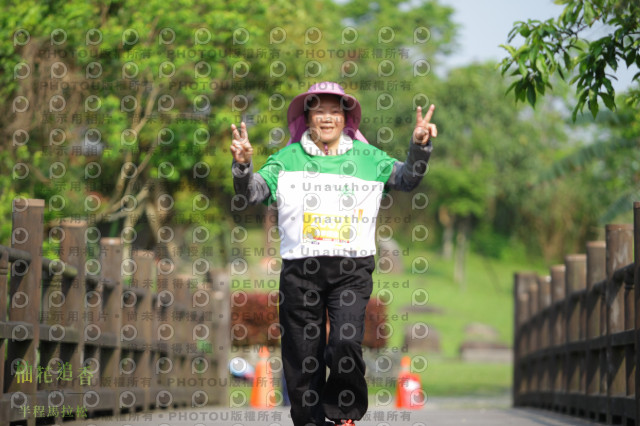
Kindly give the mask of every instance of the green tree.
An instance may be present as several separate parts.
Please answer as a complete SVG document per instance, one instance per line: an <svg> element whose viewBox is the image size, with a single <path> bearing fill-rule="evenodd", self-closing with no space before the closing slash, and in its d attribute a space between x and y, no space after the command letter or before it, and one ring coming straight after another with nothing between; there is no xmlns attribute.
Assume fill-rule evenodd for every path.
<svg viewBox="0 0 640 426"><path fill-rule="evenodd" d="M516 22L509 34L510 43L518 36L524 37L522 46L503 45L510 55L502 61L502 74L514 70L510 75L517 77L508 90L514 90L516 101L526 101L535 106L538 95L544 95L547 88L552 88L551 77L556 74L563 79L570 79L570 84L575 86L577 101L573 110L573 120L587 105L594 118L600 109L598 98L612 111L616 108L615 92L612 82L620 64L640 67L640 4L635 0L556 0L556 3L566 5L559 18L544 21L532 20L525 22ZM587 30L598 27L609 30L608 34L592 41L584 37ZM637 105L640 100L640 95L636 92L627 98L631 105ZM634 82L640 78L640 72L633 76Z"/></svg>
<svg viewBox="0 0 640 426"><path fill-rule="evenodd" d="M200 223L216 235L225 228L224 221L202 219L223 217L220 204L205 201L213 194L220 195L221 186L215 182L225 177L220 156L212 155L218 148L209 135L222 131L232 117L225 111L230 91L215 89L216 83L231 79L230 71L244 54L219 54L233 46L227 35L242 26L259 35L260 28L244 16L264 16L265 10L256 2L235 5L244 11L230 10L217 2L205 7L188 0L170 4L153 1L115 3L105 2L14 2L3 16L9 33L4 39L6 49L16 35L29 34L5 60L10 70L27 70L24 78L16 79L9 72L2 76L7 82L7 98L28 99L30 106L25 112L10 112L11 101L7 103L4 130L6 136L27 135L29 140L4 152L11 162L29 170L25 179L14 179L14 191L30 196L60 200L64 205L58 211L48 208L47 219L54 222L57 217L73 215L89 216L90 223L115 236L125 231L134 236L139 221L144 217L154 239L168 223ZM198 37L208 38L212 46L202 63L189 54L198 49ZM66 172L59 175L51 173L50 164L59 164ZM169 240L169 256L179 257L178 247ZM211 173L195 178L196 168L208 168ZM208 68L208 73L197 76L196 66ZM50 104L55 101L61 105L54 114ZM145 245L141 237L137 245Z"/></svg>
<svg viewBox="0 0 640 426"><path fill-rule="evenodd" d="M503 86L502 80L490 65L472 65L451 71L446 81L438 88L436 99L440 109L439 120L441 130L448 142L437 146L439 161L433 163L429 173L429 186L433 189L439 220L443 228L443 253L446 257L452 254L454 234L456 242L454 276L457 282L464 283L464 259L472 231L481 223L491 223L491 205L497 194L499 175L509 172L501 167L509 167L509 154L513 154L520 145L512 143L519 132L520 121L515 110L503 100L501 93ZM509 151L501 151L510 146Z"/></svg>
<svg viewBox="0 0 640 426"><path fill-rule="evenodd" d="M4 140L17 141L0 147L0 161L10 173L1 174L0 212L4 218L10 217L11 199L17 196L44 198L51 208L46 209L46 222L51 225L64 216L85 216L106 235L138 232L137 247L152 248L165 226L175 231L175 240L168 242L168 256L178 257L189 252L190 231L198 225L209 230L210 243L225 249L233 222L228 213L233 194L229 150L231 123L246 119L260 144L258 163L287 139L271 141L274 128L286 128L283 108L271 108L273 93L289 99L309 80L299 59L287 54L304 48L305 21L328 27L336 16L320 13L322 5L309 3L302 9L282 0L266 4L249 1L233 2L181 0L171 3L156 0L120 2L52 1L48 2L27 1L6 5L0 20L3 36L0 41L2 110L0 126ZM273 45L266 22L278 22L285 36ZM8 241L9 225L0 230L1 241ZM258 120L251 120L252 114L260 114ZM28 108L16 108L27 101Z"/></svg>
<svg viewBox="0 0 640 426"><path fill-rule="evenodd" d="M631 107L628 98L633 95L626 94L621 96L620 106L615 114L609 111L600 114L596 122L589 125L596 128L594 140L573 147L565 152L545 170L539 175L539 183L553 185L564 179L574 180L580 176L583 181L580 186L588 185L598 201L592 204L591 214L600 226L617 220L632 221L631 213L633 202L640 198L639 184L640 180L640 159L638 155L638 147L640 143L640 114L637 108Z"/></svg>
<svg viewBox="0 0 640 426"><path fill-rule="evenodd" d="M428 107L439 79L433 71L438 65L436 58L437 54L450 52L457 28L452 22L453 9L433 1L406 2L399 0L387 0L375 2L359 0L351 0L340 6L339 13L344 17L343 22L350 30L340 35L336 43L341 43L347 51L354 52L355 56L352 61L357 65L357 73L351 74L354 70L348 62L341 70L340 80L348 75L348 82L356 88L354 92L363 106L364 119L361 128L365 136L374 143L379 141L381 148L399 157L407 149L414 123L416 106ZM358 34L353 42L345 44L351 34Z"/></svg>
<svg viewBox="0 0 640 426"><path fill-rule="evenodd" d="M430 189L431 211L436 213L442 231L443 254L454 256L455 276L460 283L464 283L464 258L470 241L475 250L488 257L501 257L517 247L525 247L529 254L542 255L550 261L556 258L561 248L578 246L588 235L596 221L591 213L594 200L590 179L582 183L576 178L565 178L548 187L540 182L539 176L553 164L573 143L567 134L577 125L568 126L563 112L557 108L558 99L546 99L535 111L524 104L515 105L503 95L508 84L491 62L452 70L436 91L434 101L439 108L438 122L444 141L436 146L437 161L432 162L425 184ZM580 226L570 227L567 222L573 215ZM583 215L577 215L574 206L583 206ZM556 97L566 88L561 85Z"/></svg>

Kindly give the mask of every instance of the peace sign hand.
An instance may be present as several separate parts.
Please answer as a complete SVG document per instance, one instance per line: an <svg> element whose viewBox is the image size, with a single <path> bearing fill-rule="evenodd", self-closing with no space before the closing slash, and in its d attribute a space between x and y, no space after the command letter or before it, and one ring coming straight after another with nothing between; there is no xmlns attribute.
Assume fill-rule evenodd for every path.
<svg viewBox="0 0 640 426"><path fill-rule="evenodd" d="M436 106L432 104L426 113L424 119L422 116L422 109L419 105L417 108L416 117L416 125L413 134L412 139L414 143L421 145L425 145L429 141L430 137L437 137L437 130L436 125L430 122Z"/></svg>
<svg viewBox="0 0 640 426"><path fill-rule="evenodd" d="M239 163L246 164L250 163L253 152L253 149L249 141L245 123L241 121L240 130L233 123L231 126L233 140L230 149L232 153L234 160Z"/></svg>

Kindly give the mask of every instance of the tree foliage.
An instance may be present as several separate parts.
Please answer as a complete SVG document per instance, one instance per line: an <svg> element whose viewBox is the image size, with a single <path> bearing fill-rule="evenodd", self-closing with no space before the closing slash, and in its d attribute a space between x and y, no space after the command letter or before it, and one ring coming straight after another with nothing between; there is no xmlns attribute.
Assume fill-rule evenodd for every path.
<svg viewBox="0 0 640 426"><path fill-rule="evenodd" d="M316 81L335 80L346 83L348 91L362 97L365 115L376 115L375 98L384 92L393 93L395 103L409 119L414 117L411 101L414 92L426 90L412 85L413 65L417 58L430 59L452 39L453 29L449 20L452 10L431 2L417 2L400 12L397 1L385 1L362 15L356 3L306 2L299 4L278 0L267 3L242 0L234 2L181 0L169 3L156 0L117 2L69 0L28 1L7 4L0 19L3 36L0 40L0 94L5 101L1 107L0 127L4 141L15 141L0 148L0 163L7 172L0 174L0 215L9 219L12 199L19 196L46 199L46 223L52 227L60 217L84 216L106 236L118 236L125 232L139 231L136 247L153 248L162 230L175 230L174 242L168 242L171 255L194 254L190 249L191 232L203 226L209 234L208 246L218 237L226 241L234 225L230 212L233 194L229 152L230 124L246 121L256 145L255 166L260 167L267 157L287 142L286 103ZM376 123L367 122L362 126L374 143ZM7 242L10 228L8 219L0 229L0 239ZM427 30L416 43L415 32L418 27ZM399 134L407 141L411 130L400 128ZM402 91L397 81L411 82ZM408 143L397 144L405 152ZM388 66L393 72L380 74ZM28 108L15 108L26 102ZM395 148L395 141L385 147Z"/></svg>
<svg viewBox="0 0 640 426"><path fill-rule="evenodd" d="M283 115L269 107L270 88L276 88L286 98L297 92L303 69L293 58L286 61L287 72L275 77L270 71L269 35L263 24L281 16L290 16L286 41L281 44L291 51L302 49L304 29L295 18L306 21L311 11L295 10L287 2L274 2L269 5L251 1L203 3L187 0L169 3L155 0L123 2L48 1L11 3L2 13L3 36L0 45L2 68L0 78L3 102L1 118L3 139L15 142L0 149L0 159L10 172L2 176L5 191L0 198L4 217L10 214L11 199L17 196L44 198L48 204L46 220L52 226L60 216L83 216L101 230L103 236L119 236L123 230L152 231L145 239L140 233L136 246L149 249L165 226L176 231L175 240L168 242L171 257L188 253L189 227L206 227L209 245L219 236L225 237L233 225L228 213L232 193L228 151L228 125L246 117L252 110L261 112L263 119L253 127L267 147L274 115ZM7 238L8 227L3 227L2 240ZM27 108L15 108L22 103L29 103Z"/></svg>
<svg viewBox="0 0 640 426"><path fill-rule="evenodd" d="M473 65L453 71L443 79L435 73L437 54L449 52L457 30L451 21L453 10L434 1L324 2L234 2L181 0L169 3L156 0L117 2L68 0L10 2L0 17L0 94L5 101L0 107L0 132L6 143L0 147L0 241L9 241L11 200L18 196L46 199L46 223L53 227L61 216L84 216L107 237L138 232L137 248L154 248L164 228L176 233L169 254L225 261L224 251L237 224L234 219L229 126L244 119L251 135L256 169L287 142L286 106L289 100L318 81L339 81L360 100L363 111L361 129L368 140L401 161L405 159L417 106L437 105L433 121L440 127L429 172L418 190L429 195L429 208L412 211L411 223L433 225L432 245L443 229L455 229L487 254L499 256L501 250L488 248L519 243L551 259L558 254L558 238L572 248L584 241L594 224L595 200L603 191L591 189L607 174L616 175L607 188L614 192L632 172L611 171L636 164L606 156L583 177L556 174L552 185L538 177L566 154L573 154L563 115L548 107L548 98L534 112L503 97L508 85L491 64ZM572 55L577 54L567 28L562 48L552 49L551 27L562 22L519 24L517 33L531 38L536 46L519 49L517 97L527 96L533 83L533 101L557 72L569 76L562 64L565 49ZM405 216L414 194L392 193L395 203L381 214ZM611 9L606 16L622 20L637 9L630 3L619 9ZM585 6L568 8L563 20L584 20ZM208 253L195 251L195 233L209 235L204 244ZM411 227L398 226L396 238L411 240ZM638 38L629 33L621 39L625 47ZM625 121L625 128L637 127L638 117ZM575 80L592 88L595 80ZM592 54L594 69L602 58Z"/></svg>
<svg viewBox="0 0 640 426"><path fill-rule="evenodd" d="M525 22L516 22L509 34L509 44L518 36L525 38L521 46L503 45L509 54L501 63L502 74L509 73L516 78L507 91L513 90L517 101L527 101L534 106L539 95L544 95L547 89L552 89L551 77L555 75L575 86L577 101L573 110L573 120L587 106L594 118L600 109L599 100L609 109L616 110L615 92L612 82L620 65L640 67L640 6L636 0L556 0L556 3L566 5L558 18L544 21L532 20ZM595 40L588 40L585 35L588 29L603 28L609 33ZM631 105L638 105L640 98L637 94L628 98ZM633 75L633 81L638 81L640 73Z"/></svg>
<svg viewBox="0 0 640 426"><path fill-rule="evenodd" d="M596 136L594 141L577 145L565 152L538 176L538 185L553 185L563 180L578 180L579 187L589 186L597 201L592 208L593 217L602 225L616 221L631 221L632 203L640 198L640 157L637 152L640 145L640 112L631 106L627 98L633 94L621 95L622 102L615 114L610 112L599 115L598 120L590 126L596 130Z"/></svg>

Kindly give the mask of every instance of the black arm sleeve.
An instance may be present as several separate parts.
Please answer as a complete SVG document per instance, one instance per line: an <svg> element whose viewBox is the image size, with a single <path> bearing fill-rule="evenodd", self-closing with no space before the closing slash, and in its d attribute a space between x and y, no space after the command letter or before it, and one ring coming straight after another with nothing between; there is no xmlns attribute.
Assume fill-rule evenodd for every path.
<svg viewBox="0 0 640 426"><path fill-rule="evenodd" d="M417 187L425 174L427 170L427 164L433 147L430 139L426 145L419 145L411 142L407 158L405 162L395 161L391 174L385 186L388 189L393 189L403 191L410 191Z"/></svg>
<svg viewBox="0 0 640 426"><path fill-rule="evenodd" d="M262 202L270 196L270 190L264 178L259 174L254 174L252 162L246 164L238 163L234 160L232 164L232 169L234 188L237 195L242 195L246 197L249 204L253 205Z"/></svg>

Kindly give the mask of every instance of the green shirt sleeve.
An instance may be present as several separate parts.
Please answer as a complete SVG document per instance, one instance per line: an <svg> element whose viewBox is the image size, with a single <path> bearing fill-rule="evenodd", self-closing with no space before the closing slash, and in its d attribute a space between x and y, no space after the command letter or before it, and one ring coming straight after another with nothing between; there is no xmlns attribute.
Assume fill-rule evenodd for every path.
<svg viewBox="0 0 640 426"><path fill-rule="evenodd" d="M262 176L269 188L270 194L263 202L266 206L276 201L276 194L278 183L278 177L280 172L284 170L284 165L279 159L279 152L268 157L267 161L257 173Z"/></svg>
<svg viewBox="0 0 640 426"><path fill-rule="evenodd" d="M391 175L393 168L393 166L397 160L391 157L385 152L381 150L381 155L376 156L378 159L376 168L378 172L379 177L379 181L386 183Z"/></svg>

